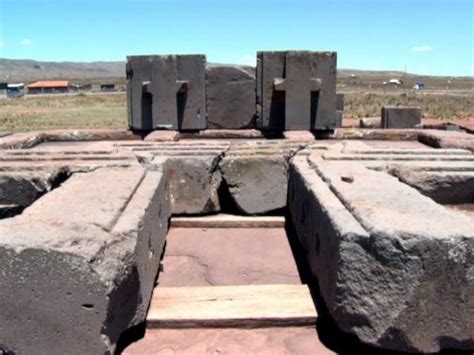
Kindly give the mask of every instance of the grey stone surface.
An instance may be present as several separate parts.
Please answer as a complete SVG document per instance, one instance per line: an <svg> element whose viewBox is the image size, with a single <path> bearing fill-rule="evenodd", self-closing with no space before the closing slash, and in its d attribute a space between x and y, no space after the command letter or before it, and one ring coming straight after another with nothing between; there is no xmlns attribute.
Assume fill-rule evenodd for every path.
<svg viewBox="0 0 474 355"><path fill-rule="evenodd" d="M331 130L335 128L336 120L336 52L284 51L279 52L257 52L257 127L261 129L276 130Z"/></svg>
<svg viewBox="0 0 474 355"><path fill-rule="evenodd" d="M256 105L255 86L255 69L252 67L233 65L223 65L214 64L206 66L207 84L207 119L209 128L230 129L255 128Z"/></svg>
<svg viewBox="0 0 474 355"><path fill-rule="evenodd" d="M164 242L170 210L166 181L159 172L145 172L142 168L124 169L105 169L85 174L79 173L74 175L61 186L39 199L18 216L0 221L0 283L2 287L0 302L0 336L2 347L19 354L39 353L44 354L82 353L91 354L112 353L119 335L128 328L144 320L156 276Z"/></svg>
<svg viewBox="0 0 474 355"><path fill-rule="evenodd" d="M345 97L344 93L337 93L336 96L336 110L340 111L344 111Z"/></svg>
<svg viewBox="0 0 474 355"><path fill-rule="evenodd" d="M418 135L418 140L423 143L437 148L459 148L468 150L474 153L474 135L463 132L448 131L434 130L421 130Z"/></svg>
<svg viewBox="0 0 474 355"><path fill-rule="evenodd" d="M298 235L306 249L313 273L318 277L321 294L332 316L343 331L355 334L364 342L383 348L405 351L435 352L441 349L473 349L474 307L472 296L474 288L472 274L474 263L474 220L468 216L447 209L386 173L370 170L355 162L324 161L313 154L307 160L299 156L293 159L290 169L289 196L289 210Z"/></svg>
<svg viewBox="0 0 474 355"><path fill-rule="evenodd" d="M168 177L172 204L173 214L200 214L218 212L220 208L218 189L221 183L221 173L218 167L218 162L228 148L228 143L216 141L196 140L197 141L171 142L146 142L127 147L127 143L121 147L131 149L141 164L152 170L162 171Z"/></svg>
<svg viewBox="0 0 474 355"><path fill-rule="evenodd" d="M341 128L342 126L343 115L343 111L338 110L336 111L335 128Z"/></svg>
<svg viewBox="0 0 474 355"><path fill-rule="evenodd" d="M220 207L218 191L222 179L218 166L220 155L214 155L212 156L191 156L171 157L166 160L165 167L165 172L170 182L170 193L172 205L173 214L197 214L217 212L220 211Z"/></svg>
<svg viewBox="0 0 474 355"><path fill-rule="evenodd" d="M127 74L128 117L130 129L145 131L155 129L190 130L197 130L206 128L205 75L205 64L206 60L204 55L178 55L174 56L131 56L127 58L126 70Z"/></svg>
<svg viewBox="0 0 474 355"><path fill-rule="evenodd" d="M404 183L415 188L425 195L442 204L455 204L474 203L474 172L438 172L416 171L401 167L395 167L389 170L393 175L397 177Z"/></svg>
<svg viewBox="0 0 474 355"><path fill-rule="evenodd" d="M420 108L414 107L392 106L383 106L381 112L381 127L384 128L415 128L415 126L421 124L421 112Z"/></svg>
<svg viewBox="0 0 474 355"><path fill-rule="evenodd" d="M227 185L231 196L239 210L247 214L259 214L268 212L285 207L286 202L288 175L288 165L287 158L282 155L266 155L262 156L248 155L226 155L220 163L220 170Z"/></svg>
<svg viewBox="0 0 474 355"><path fill-rule="evenodd" d="M371 117L367 118L364 118L360 119L359 124L360 128L381 128L381 118L375 117Z"/></svg>
<svg viewBox="0 0 474 355"><path fill-rule="evenodd" d="M13 205L23 207L27 207L42 195L51 190L62 174L66 175L67 171L64 169L51 169L46 171L26 172L0 172L0 205Z"/></svg>

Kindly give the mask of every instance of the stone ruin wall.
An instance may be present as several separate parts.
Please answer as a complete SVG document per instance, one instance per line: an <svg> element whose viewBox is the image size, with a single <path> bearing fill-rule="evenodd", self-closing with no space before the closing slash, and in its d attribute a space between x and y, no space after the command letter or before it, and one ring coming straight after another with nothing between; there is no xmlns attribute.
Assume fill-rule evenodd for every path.
<svg viewBox="0 0 474 355"><path fill-rule="evenodd" d="M137 63L152 65L150 78L135 70L135 58L128 61L130 126L140 131L158 127L184 131L167 136L155 131L143 141L129 132L69 132L14 135L0 138L0 282L2 289L0 308L0 349L23 353L112 353L121 334L145 319L172 215L193 215L228 212L250 215L286 212L306 253L326 307L340 329L357 336L362 342L386 349L406 351L433 352L443 349L473 349L474 291L474 217L444 205L474 204L474 149L459 149L456 144L472 147L472 135L413 130L334 131L326 140L315 141L314 135L282 133L276 140L259 133L253 138L230 139L225 131L216 139L194 131L206 128L273 128L280 130L334 128L340 106L335 93L314 113L311 108L311 92L318 92L332 73L332 63L310 80L298 68L308 69L307 54L281 54L262 52L256 78L252 70L226 66L207 66L203 83L204 62L202 56L166 57L140 57ZM377 147L353 139L413 140L411 148ZM189 61L202 63L199 79L205 95L192 96L194 82L187 73ZM296 95L273 113L271 109L275 92ZM142 103L143 95L152 113L137 115L134 102ZM258 85L268 73L270 93ZM275 77L273 70L281 72L283 62L288 68L284 77ZM290 103L303 95L304 110ZM186 110L179 109L180 95L186 96ZM299 81L305 81L304 91L294 90ZM422 146L417 140L436 147ZM66 145L65 140L80 140Z"/></svg>

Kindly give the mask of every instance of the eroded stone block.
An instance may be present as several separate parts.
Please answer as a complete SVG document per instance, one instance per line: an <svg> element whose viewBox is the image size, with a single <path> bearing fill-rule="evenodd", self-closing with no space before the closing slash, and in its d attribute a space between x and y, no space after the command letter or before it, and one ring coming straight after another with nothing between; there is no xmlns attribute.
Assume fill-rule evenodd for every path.
<svg viewBox="0 0 474 355"><path fill-rule="evenodd" d="M67 176L67 169L48 169L50 170L31 172L26 171L22 172L0 172L0 205L13 205L23 207L27 207L42 195L51 190L58 181L62 180L61 175Z"/></svg>
<svg viewBox="0 0 474 355"><path fill-rule="evenodd" d="M415 126L421 124L421 111L419 108L415 107L389 106L383 106L381 113L381 128L415 128Z"/></svg>
<svg viewBox="0 0 474 355"><path fill-rule="evenodd" d="M164 170L168 177L170 182L170 192L173 214L195 214L216 212L220 211L220 205L218 193L218 189L221 183L221 174L218 168L219 154L212 156L198 156L169 157L164 165Z"/></svg>
<svg viewBox="0 0 474 355"><path fill-rule="evenodd" d="M377 117L370 117L368 118L364 118L360 119L359 123L359 127L362 128L381 128L381 119Z"/></svg>
<svg viewBox="0 0 474 355"><path fill-rule="evenodd" d="M438 172L416 171L398 166L389 170L395 176L399 178L402 182L415 188L425 195L442 204L453 204L474 203L474 172Z"/></svg>
<svg viewBox="0 0 474 355"><path fill-rule="evenodd" d="M302 157L295 158L291 164L289 195L289 210L298 235L307 249L313 272L318 278L322 295L331 314L341 329L357 335L362 341L379 347L404 351L435 352L445 348L460 349L472 349L474 345L473 330L474 307L468 294L472 294L474 285L470 274L474 264L474 242L473 219L466 215L450 211L384 172L373 171L353 162L329 162L310 156L308 162Z"/></svg>
<svg viewBox="0 0 474 355"><path fill-rule="evenodd" d="M238 209L247 214L259 214L268 212L285 207L286 203L288 176L288 165L286 157L277 155L255 156L228 155L224 157L220 164L220 168L229 190L230 194Z"/></svg>
<svg viewBox="0 0 474 355"><path fill-rule="evenodd" d="M93 354L112 353L119 336L126 329L144 320L157 273L170 215L169 197L165 180L160 172L147 172L140 168L127 169L105 168L86 174L76 173L61 186L42 197L18 216L0 221L0 283L2 287L0 302L0 337L2 346L16 353L87 353Z"/></svg>
<svg viewBox="0 0 474 355"><path fill-rule="evenodd" d="M257 128L269 130L331 130L335 128L336 120L336 52L284 51L279 52L257 52L257 109L258 113Z"/></svg>
<svg viewBox="0 0 474 355"><path fill-rule="evenodd" d="M219 65L208 65L206 69L207 79L207 102L208 128L230 129L255 128L256 103L255 92L255 69L251 67L232 65Z"/></svg>

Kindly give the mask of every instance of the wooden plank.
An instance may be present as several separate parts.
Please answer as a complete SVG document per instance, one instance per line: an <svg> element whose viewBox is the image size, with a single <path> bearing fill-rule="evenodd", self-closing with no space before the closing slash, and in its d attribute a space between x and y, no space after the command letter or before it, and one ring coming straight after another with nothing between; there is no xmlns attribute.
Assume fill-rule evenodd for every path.
<svg viewBox="0 0 474 355"><path fill-rule="evenodd" d="M189 217L185 216L181 217L173 217L171 220L171 227L198 228L283 228L285 225L285 218L282 216L241 216L225 214L214 215L195 217Z"/></svg>
<svg viewBox="0 0 474 355"><path fill-rule="evenodd" d="M317 318L317 313L309 289L307 285L245 285L241 286L176 287L156 287L147 318L148 327L173 328L216 327L262 327L292 325L315 325Z"/></svg>

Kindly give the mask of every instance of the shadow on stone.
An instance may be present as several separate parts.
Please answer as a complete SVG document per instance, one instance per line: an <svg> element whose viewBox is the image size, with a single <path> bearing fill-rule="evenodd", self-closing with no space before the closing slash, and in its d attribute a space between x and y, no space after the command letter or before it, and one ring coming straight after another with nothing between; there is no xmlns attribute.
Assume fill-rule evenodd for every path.
<svg viewBox="0 0 474 355"><path fill-rule="evenodd" d="M117 343L117 346L115 351L115 355L122 354L125 349L131 344L143 338L145 334L146 328L146 322L143 322L131 328L122 333Z"/></svg>

